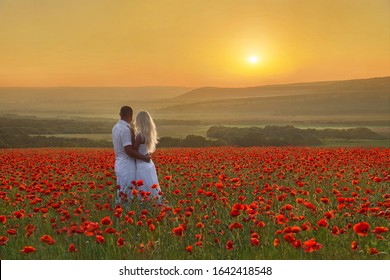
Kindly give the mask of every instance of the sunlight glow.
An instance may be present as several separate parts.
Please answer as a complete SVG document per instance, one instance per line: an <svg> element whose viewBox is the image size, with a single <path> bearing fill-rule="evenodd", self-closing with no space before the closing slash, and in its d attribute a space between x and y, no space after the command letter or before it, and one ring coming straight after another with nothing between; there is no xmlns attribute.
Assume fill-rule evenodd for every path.
<svg viewBox="0 0 390 280"><path fill-rule="evenodd" d="M249 58L248 56L248 61L253 64L256 64L259 60L257 56L250 56Z"/></svg>

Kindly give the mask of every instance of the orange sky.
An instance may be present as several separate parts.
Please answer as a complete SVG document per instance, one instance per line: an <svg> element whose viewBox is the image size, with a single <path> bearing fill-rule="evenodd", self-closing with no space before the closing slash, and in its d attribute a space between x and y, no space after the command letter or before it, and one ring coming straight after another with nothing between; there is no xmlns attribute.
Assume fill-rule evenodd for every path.
<svg viewBox="0 0 390 280"><path fill-rule="evenodd" d="M239 0L114 0L0 0L0 86L185 86L194 87L205 86L236 87L280 83L377 77L390 75L390 0ZM257 56L256 64L248 61L249 56Z"/></svg>

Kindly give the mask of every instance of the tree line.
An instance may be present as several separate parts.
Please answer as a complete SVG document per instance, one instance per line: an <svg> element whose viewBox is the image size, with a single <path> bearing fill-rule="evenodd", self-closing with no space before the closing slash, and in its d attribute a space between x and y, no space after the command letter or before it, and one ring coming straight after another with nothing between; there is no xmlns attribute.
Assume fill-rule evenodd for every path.
<svg viewBox="0 0 390 280"><path fill-rule="evenodd" d="M207 131L207 137L196 135L189 135L184 138L162 137L159 141L158 147L195 147L226 146L224 145L245 147L252 146L317 146L322 145L322 139L343 139L347 140L360 139L366 139L381 140L386 138L367 128L335 129L300 129L293 126L267 126L263 128L259 127L244 127L212 126ZM70 138L47 136L31 136L34 134L56 134L54 133L67 134L110 133L113 124L110 122L74 120L49 120L6 118L4 117L0 119L0 148L20 148L43 147L112 147L111 141L97 140L82 138ZM185 125L179 121L180 125Z"/></svg>
<svg viewBox="0 0 390 280"><path fill-rule="evenodd" d="M302 129L291 126L267 126L263 128L257 127L240 128L236 127L214 126L207 131L207 137L224 141L227 145L240 146L317 146L323 144L322 139L343 139L347 140L358 139L364 139L381 140L386 138L367 128L335 129Z"/></svg>
<svg viewBox="0 0 390 280"><path fill-rule="evenodd" d="M107 141L101 140L94 140L83 138L66 138L50 136L31 136L21 129L5 128L0 128L0 148L23 148L46 147L112 147L112 143Z"/></svg>

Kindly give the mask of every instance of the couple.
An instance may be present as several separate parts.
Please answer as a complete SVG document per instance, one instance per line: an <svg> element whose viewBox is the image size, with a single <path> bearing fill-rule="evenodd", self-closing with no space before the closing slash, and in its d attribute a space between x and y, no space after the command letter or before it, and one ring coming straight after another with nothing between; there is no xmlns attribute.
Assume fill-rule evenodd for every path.
<svg viewBox="0 0 390 280"><path fill-rule="evenodd" d="M112 130L112 137L115 154L115 172L117 179L118 191L117 189L116 203L120 203L125 199L132 200L135 193L141 201L150 200L161 206L161 190L159 186L156 170L153 162L150 157L151 153L155 151L157 142L157 134L154 122L149 113L145 111L139 112L136 118L134 127L132 126L133 114L133 109L128 106L123 106L120 111L120 120L114 126ZM138 192L133 191L136 189Z"/></svg>

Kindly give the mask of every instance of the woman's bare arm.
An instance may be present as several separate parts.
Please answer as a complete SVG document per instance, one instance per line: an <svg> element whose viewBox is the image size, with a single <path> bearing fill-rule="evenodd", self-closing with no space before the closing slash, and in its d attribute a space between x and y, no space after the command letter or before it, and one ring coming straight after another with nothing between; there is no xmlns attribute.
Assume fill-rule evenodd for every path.
<svg viewBox="0 0 390 280"><path fill-rule="evenodd" d="M131 135L130 133L131 137L131 140L134 145L135 141L135 132L133 128L131 127L130 126L130 131Z"/></svg>
<svg viewBox="0 0 390 280"><path fill-rule="evenodd" d="M138 135L135 137L135 141L133 147L134 150L138 151L140 144L142 144L142 142L143 142L141 137L142 136Z"/></svg>

